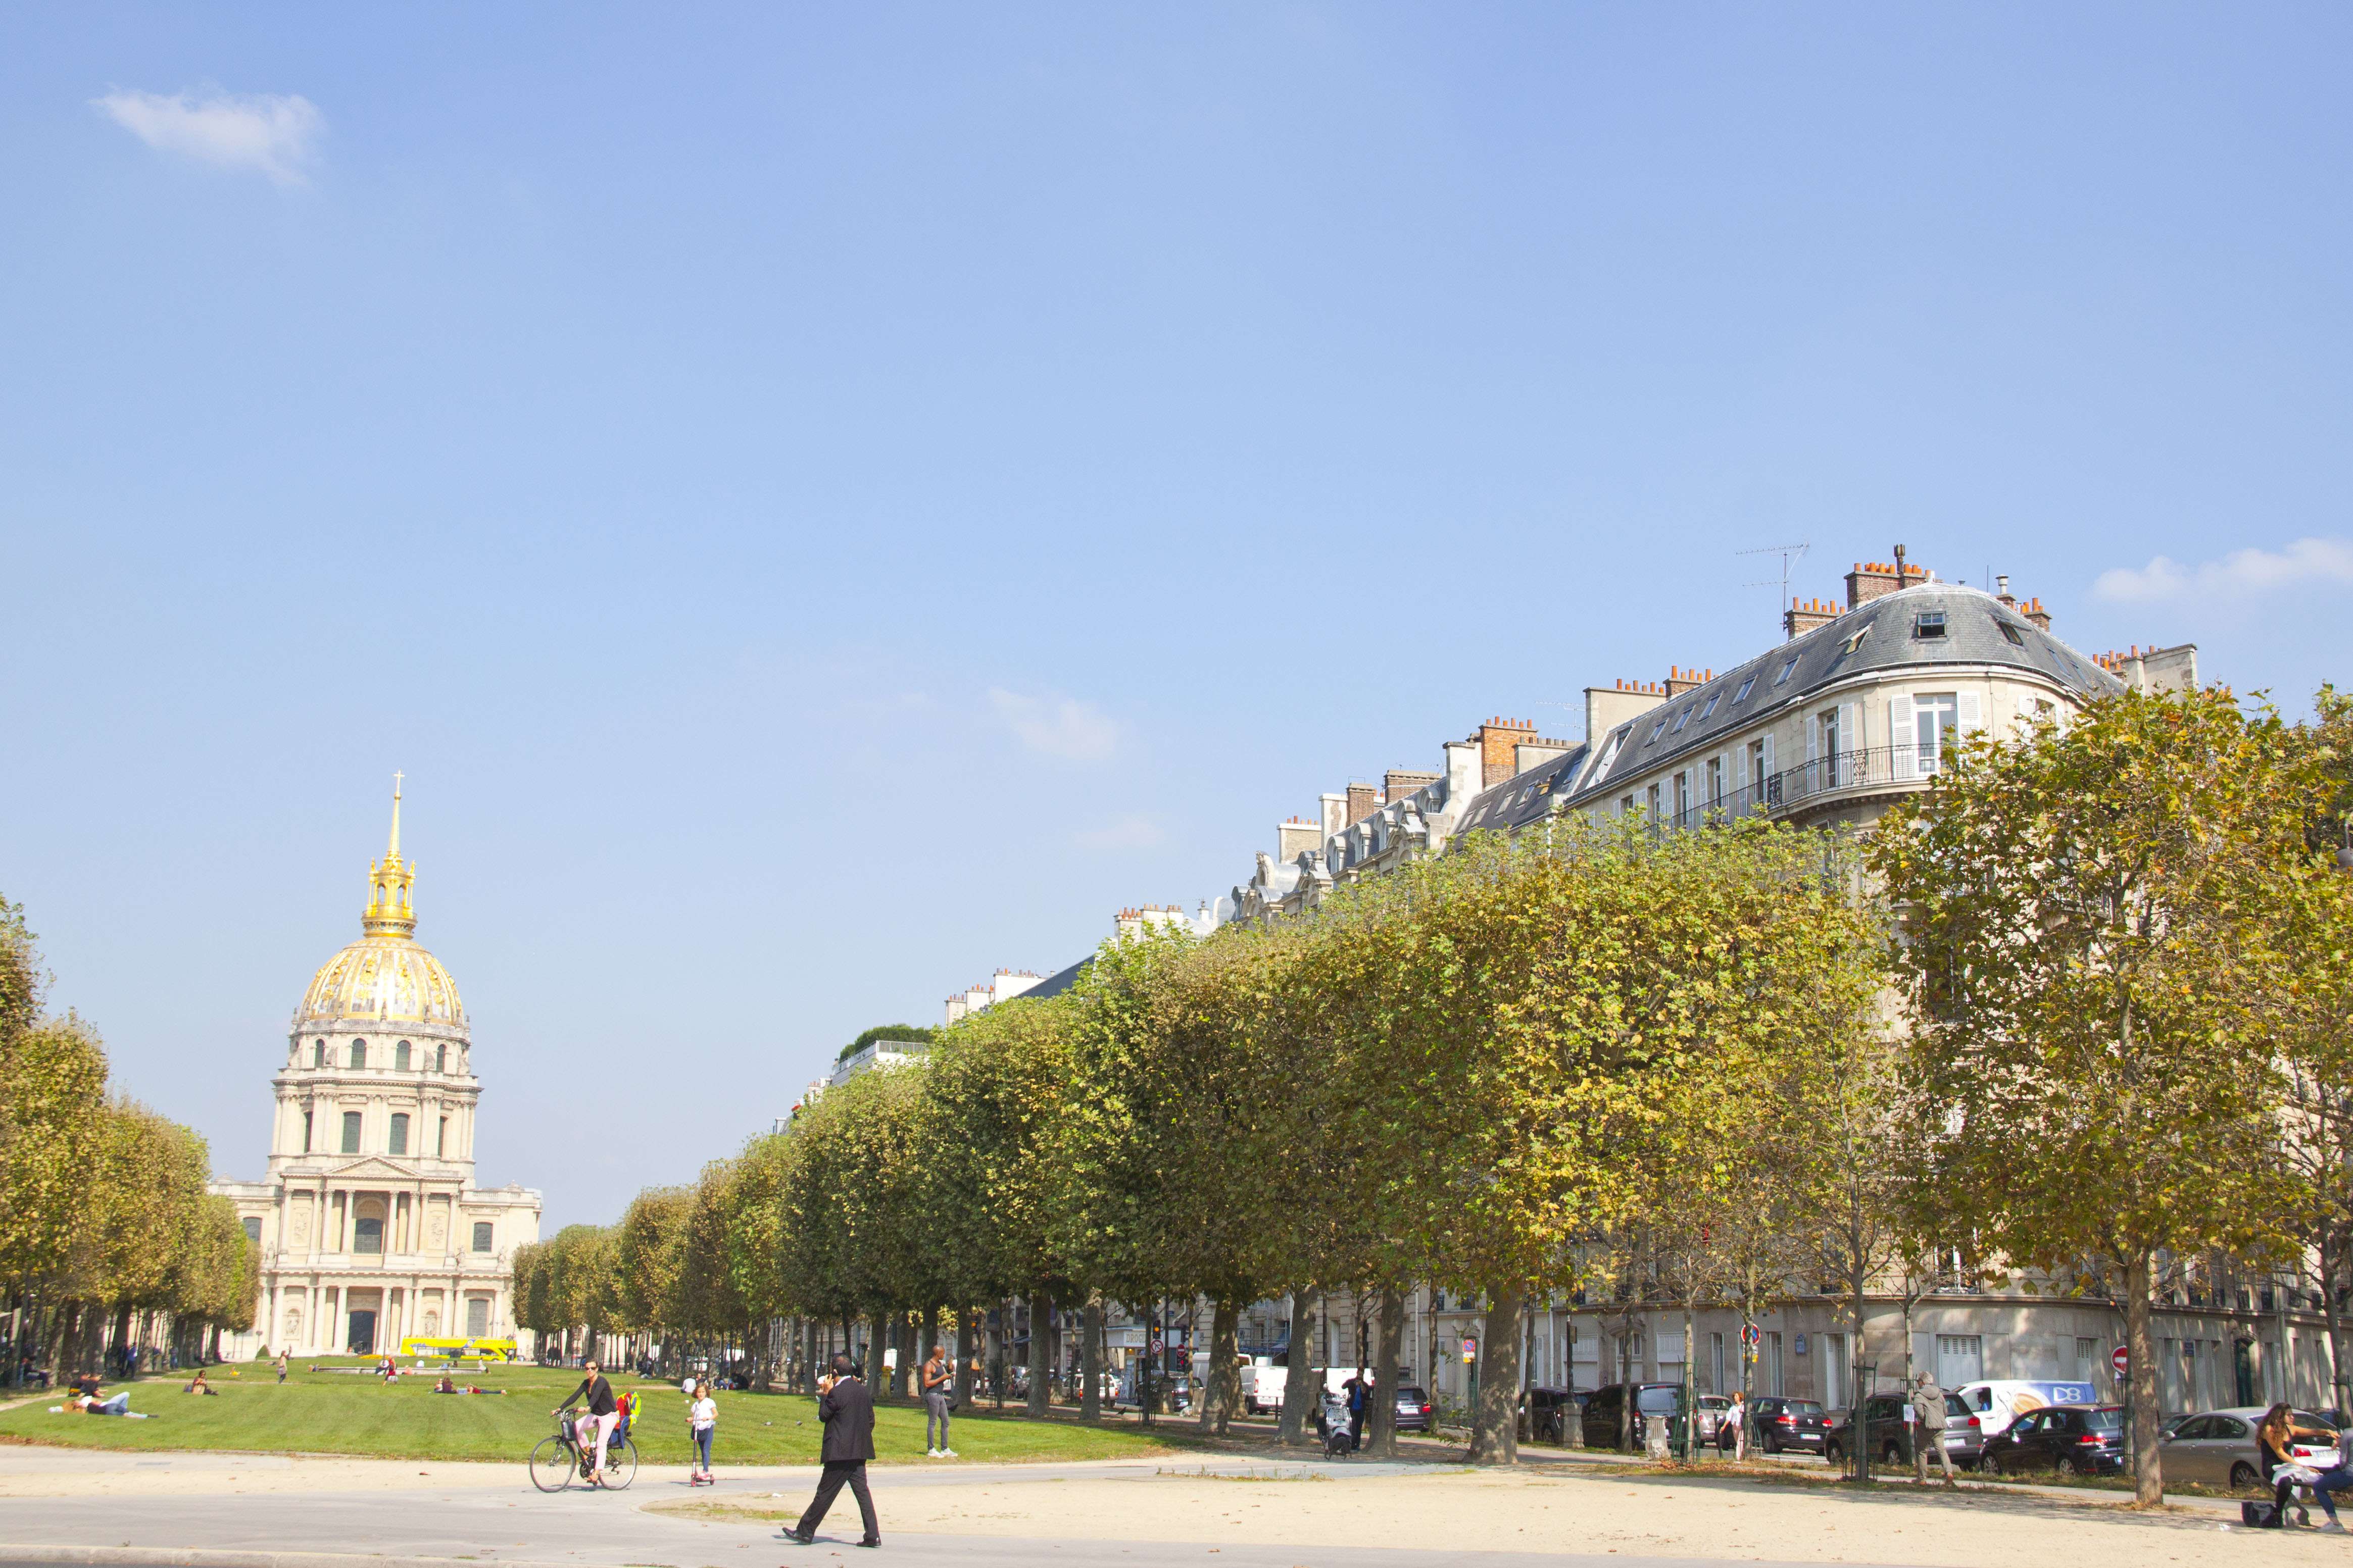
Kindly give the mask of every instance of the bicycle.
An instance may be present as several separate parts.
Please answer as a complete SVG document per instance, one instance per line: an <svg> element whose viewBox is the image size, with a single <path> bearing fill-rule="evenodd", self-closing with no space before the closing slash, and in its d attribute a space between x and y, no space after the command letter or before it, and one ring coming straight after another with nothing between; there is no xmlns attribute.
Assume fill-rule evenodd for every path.
<svg viewBox="0 0 2353 1568"><path fill-rule="evenodd" d="M556 1433L535 1445L528 1462L533 1485L543 1493L567 1489L576 1480L586 1483L591 1475L591 1455L580 1448L573 1435L573 1423L558 1415ZM627 1489L634 1480L639 1460L634 1441L623 1428L608 1442L603 1480L607 1489Z"/></svg>

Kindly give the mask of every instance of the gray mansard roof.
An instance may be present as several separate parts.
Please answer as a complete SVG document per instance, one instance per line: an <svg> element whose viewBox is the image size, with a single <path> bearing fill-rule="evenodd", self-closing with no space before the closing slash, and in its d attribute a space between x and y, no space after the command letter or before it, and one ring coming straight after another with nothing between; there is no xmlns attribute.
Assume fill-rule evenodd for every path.
<svg viewBox="0 0 2353 1568"><path fill-rule="evenodd" d="M1541 819L1550 811L1556 796L1567 795L1590 755L1590 746L1580 743L1564 755L1534 767L1475 795L1453 830L1457 835L1478 831L1513 831L1525 822Z"/></svg>
<svg viewBox="0 0 2353 1568"><path fill-rule="evenodd" d="M1723 737L1805 703L1823 687L1862 673L1893 674L1912 668L2005 666L2041 676L2087 698L2123 689L2117 678L1981 590L1936 582L1883 595L1615 729L1603 749L1607 763L1574 786L1578 795L1606 791L1614 781L1640 776L1682 755L1704 752ZM1944 616L1945 636L1922 639L1914 631L1923 613Z"/></svg>

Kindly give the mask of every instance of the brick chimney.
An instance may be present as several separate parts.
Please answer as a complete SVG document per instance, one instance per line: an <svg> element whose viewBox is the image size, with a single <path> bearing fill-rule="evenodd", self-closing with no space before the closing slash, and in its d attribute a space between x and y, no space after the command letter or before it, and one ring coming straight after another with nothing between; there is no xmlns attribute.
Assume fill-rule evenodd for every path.
<svg viewBox="0 0 2353 1568"><path fill-rule="evenodd" d="M2047 633L2051 627L2052 616L2038 597L2028 601L2020 606L2020 613L2040 629Z"/></svg>
<svg viewBox="0 0 2353 1568"><path fill-rule="evenodd" d="M1851 610L1869 601L1904 587L1917 585L1928 580L1930 574L1924 568L1907 563L1857 563L1846 577L1847 608Z"/></svg>
<svg viewBox="0 0 2353 1568"><path fill-rule="evenodd" d="M1712 678L1713 670L1686 669L1672 666L1665 684L1667 699L1672 700L1695 689Z"/></svg>
<svg viewBox="0 0 2353 1568"><path fill-rule="evenodd" d="M1397 803L1443 776L1432 772L1390 769L1384 775L1384 797L1386 803Z"/></svg>
<svg viewBox="0 0 2353 1568"><path fill-rule="evenodd" d="M1298 855L1312 851L1324 841L1320 827L1314 821L1300 816L1293 816L1278 826L1279 858L1284 865L1294 862Z"/></svg>
<svg viewBox="0 0 2353 1568"><path fill-rule="evenodd" d="M1609 688L1586 688L1586 733L1588 740L1597 744L1616 726L1665 700L1664 689L1657 683L1631 682L1620 678Z"/></svg>
<svg viewBox="0 0 2353 1568"><path fill-rule="evenodd" d="M1819 598L1802 600L1792 598L1790 608L1783 614L1786 636L1792 639L1829 623L1841 613L1835 605Z"/></svg>
<svg viewBox="0 0 2353 1568"><path fill-rule="evenodd" d="M1474 732L1474 738L1480 742L1483 789L1514 776L1516 766L1516 748L1520 743L1535 742L1539 731L1532 722L1521 720L1493 717Z"/></svg>
<svg viewBox="0 0 2353 1568"><path fill-rule="evenodd" d="M1382 805L1381 791L1370 784L1351 782L1346 788L1346 825L1351 826L1372 814Z"/></svg>

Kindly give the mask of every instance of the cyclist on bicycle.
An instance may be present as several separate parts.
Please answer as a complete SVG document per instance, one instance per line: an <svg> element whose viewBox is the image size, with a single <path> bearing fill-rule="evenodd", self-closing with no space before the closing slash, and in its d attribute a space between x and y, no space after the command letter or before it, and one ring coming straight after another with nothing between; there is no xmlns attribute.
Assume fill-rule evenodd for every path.
<svg viewBox="0 0 2353 1568"><path fill-rule="evenodd" d="M581 1384L551 1414L561 1417L585 1398L587 1412L572 1423L572 1438L589 1463L589 1484L601 1487L608 1438L620 1420L617 1398L595 1360L585 1363L585 1376Z"/></svg>

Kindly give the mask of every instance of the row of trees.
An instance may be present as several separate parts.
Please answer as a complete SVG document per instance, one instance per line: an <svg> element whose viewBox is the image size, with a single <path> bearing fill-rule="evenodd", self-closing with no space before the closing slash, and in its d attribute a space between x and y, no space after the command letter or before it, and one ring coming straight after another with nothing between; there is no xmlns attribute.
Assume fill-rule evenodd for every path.
<svg viewBox="0 0 2353 1568"><path fill-rule="evenodd" d="M1923 1289L1956 1246L2122 1303L2134 1359L2144 1490L2158 1487L2152 1302L2215 1250L2257 1264L2348 1256L2347 947L2353 901L2330 854L2346 805L2346 707L2324 691L2317 723L2290 726L2217 692L2104 699L2063 726L1965 746L1951 771L1861 838L1743 820L1686 834L1563 816L1511 841L1482 836L1330 899L1312 920L1196 939L1163 929L1109 943L1070 993L1004 1003L945 1030L922 1068L856 1078L684 1192L646 1194L613 1231L565 1231L527 1261L526 1324L723 1337L779 1318L972 1329L974 1309L1024 1297L1038 1326L1057 1303L1088 1308L1082 1401L1094 1402L1101 1303L1201 1299L1214 1305L1204 1424L1221 1428L1236 1411L1235 1324L1249 1302L1345 1289L1378 1301L1377 1375L1394 1381L1406 1290L1426 1281L1484 1304L1473 1458L1513 1458L1524 1314L1535 1298L1575 1292L1605 1314L1736 1304L1752 1311L1795 1293L1833 1298L1859 1331L1873 1293ZM1047 1333L1030 1333L1030 1400L1043 1399ZM1303 1315L1291 1338L1295 1378L1312 1353ZM1373 1406L1372 1441L1390 1442L1385 1400Z"/></svg>
<svg viewBox="0 0 2353 1568"><path fill-rule="evenodd" d="M25 1360L50 1372L94 1370L110 1352L164 1341L184 1360L206 1353L207 1332L250 1327L257 1293L256 1262L229 1201L208 1194L209 1155L203 1138L108 1089L108 1064L97 1033L78 1016L47 1016L41 1009L46 977L21 909L0 900L0 1300L11 1343L1 1375L15 1381Z"/></svg>

